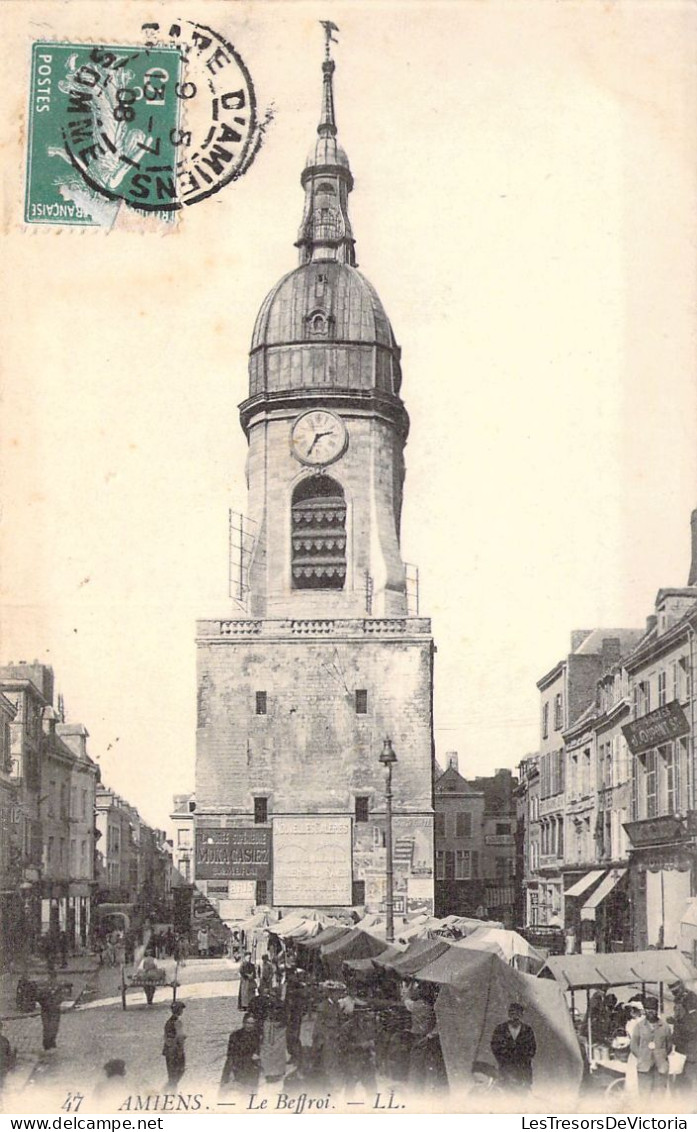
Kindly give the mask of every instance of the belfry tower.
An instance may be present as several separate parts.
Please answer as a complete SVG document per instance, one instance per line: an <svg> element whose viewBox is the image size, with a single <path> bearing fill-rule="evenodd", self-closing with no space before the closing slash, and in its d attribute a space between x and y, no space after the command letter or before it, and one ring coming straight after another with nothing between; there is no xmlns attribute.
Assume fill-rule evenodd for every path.
<svg viewBox="0 0 697 1132"><path fill-rule="evenodd" d="M429 620L415 616L399 542L408 417L401 399L400 351L378 295L358 269L347 201L354 184L348 159L338 140L328 31L317 139L300 178L306 199L297 242L300 263L274 286L262 304L253 333L249 366L249 395L239 409L248 444L248 508L240 543L238 608L224 619L197 623L198 691L195 881L231 915L235 904L267 903L282 907L362 905L378 911L385 900L385 779L379 757L385 737L390 736L398 761L393 769L394 911L433 909L432 702L433 645Z"/></svg>

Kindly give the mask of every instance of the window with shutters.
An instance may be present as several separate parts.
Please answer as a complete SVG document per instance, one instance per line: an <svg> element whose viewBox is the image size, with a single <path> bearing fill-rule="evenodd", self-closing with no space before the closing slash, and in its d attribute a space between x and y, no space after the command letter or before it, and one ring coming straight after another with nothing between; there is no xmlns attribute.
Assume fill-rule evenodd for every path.
<svg viewBox="0 0 697 1132"><path fill-rule="evenodd" d="M443 851L436 851L435 857L436 869L436 879L442 880L445 876L445 867L444 863L445 859L445 855Z"/></svg>
<svg viewBox="0 0 697 1132"><path fill-rule="evenodd" d="M256 715L267 715L267 695L266 691L256 691L255 696Z"/></svg>
<svg viewBox="0 0 697 1132"><path fill-rule="evenodd" d="M368 694L366 689L355 689L355 714L367 714L368 708Z"/></svg>
<svg viewBox="0 0 697 1132"><path fill-rule="evenodd" d="M645 780L646 802L646 818L657 817L658 807L657 760L655 749L646 753L646 771Z"/></svg>
<svg viewBox="0 0 697 1132"><path fill-rule="evenodd" d="M255 824L266 824L268 820L268 799L265 797L255 797L254 802L254 818Z"/></svg>
<svg viewBox="0 0 697 1132"><path fill-rule="evenodd" d="M435 812L435 837L445 837L445 814L442 812Z"/></svg>
<svg viewBox="0 0 697 1132"><path fill-rule="evenodd" d="M296 589L343 589L346 578L346 504L343 490L339 484L327 475L315 475L301 481L293 493L292 510L292 586Z"/></svg>

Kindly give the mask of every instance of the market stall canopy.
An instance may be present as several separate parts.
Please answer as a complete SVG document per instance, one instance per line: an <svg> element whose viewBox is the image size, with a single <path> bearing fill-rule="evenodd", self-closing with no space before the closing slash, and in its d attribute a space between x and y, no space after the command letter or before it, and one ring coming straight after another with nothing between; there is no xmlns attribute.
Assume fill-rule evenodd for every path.
<svg viewBox="0 0 697 1132"><path fill-rule="evenodd" d="M375 968L380 969L384 969L388 967L392 961L404 955L407 949L406 945L394 943L386 946L385 950L370 959L370 961Z"/></svg>
<svg viewBox="0 0 697 1132"><path fill-rule="evenodd" d="M322 961L331 977L336 979L340 977L343 962L349 959L370 958L379 954L387 948L385 941L358 929L354 929L332 943L322 946L321 951Z"/></svg>
<svg viewBox="0 0 697 1132"><path fill-rule="evenodd" d="M697 971L679 951L670 949L632 952L601 953L582 955L549 956L539 975L539 979L554 979L566 990L620 986L624 985L670 983L678 981L689 981L697 978Z"/></svg>
<svg viewBox="0 0 697 1132"><path fill-rule="evenodd" d="M509 1003L520 1002L525 1008L524 1021L534 1030L537 1051L533 1064L533 1095L541 1101L546 1097L557 1109L562 1100L571 1100L577 1094L583 1071L582 1055L563 992L557 984L524 974L509 966L493 953L449 947L444 953L417 973L417 980L439 983L442 987L435 1005L441 1044L451 1088L471 1083L472 1066L477 1060L496 1066L490 1045L495 1026L507 1020Z"/></svg>
<svg viewBox="0 0 697 1132"><path fill-rule="evenodd" d="M300 941L306 949L315 950L340 938L353 930L343 925L331 925L324 928L311 938L306 941Z"/></svg>
<svg viewBox="0 0 697 1132"><path fill-rule="evenodd" d="M466 936L479 928L493 928L502 929L504 925L497 921L486 921L474 918L451 915L447 917L442 921L440 926L430 929L432 934L449 938Z"/></svg>
<svg viewBox="0 0 697 1132"><path fill-rule="evenodd" d="M272 917L269 912L258 912L247 919L233 925L236 930L248 932L258 929L262 929L271 925Z"/></svg>
<svg viewBox="0 0 697 1132"><path fill-rule="evenodd" d="M319 914L315 912L296 912L287 915L275 923L269 923L268 928L269 932L284 938L290 936L299 928L303 925L309 922L319 922ZM320 922L318 930L323 926Z"/></svg>
<svg viewBox="0 0 697 1132"><path fill-rule="evenodd" d="M286 940L291 939L297 942L302 942L316 937L322 929L321 925L318 921L305 919L297 926L285 931L283 936Z"/></svg>
<svg viewBox="0 0 697 1132"><path fill-rule="evenodd" d="M442 921L426 914L420 914L407 924L403 926L395 933L397 939L404 942L423 931L428 929L429 925L434 926L440 925Z"/></svg>
<svg viewBox="0 0 697 1132"><path fill-rule="evenodd" d="M450 949L450 945L443 940L427 939L412 940L405 951L386 960L386 952L376 957L374 961L376 965L382 966L403 978L409 978L413 977L426 966L445 952Z"/></svg>
<svg viewBox="0 0 697 1132"><path fill-rule="evenodd" d="M545 963L545 957L534 949L521 935L511 930L482 927L477 929L462 939L454 943L454 947L492 952L511 965L531 975L537 975Z"/></svg>

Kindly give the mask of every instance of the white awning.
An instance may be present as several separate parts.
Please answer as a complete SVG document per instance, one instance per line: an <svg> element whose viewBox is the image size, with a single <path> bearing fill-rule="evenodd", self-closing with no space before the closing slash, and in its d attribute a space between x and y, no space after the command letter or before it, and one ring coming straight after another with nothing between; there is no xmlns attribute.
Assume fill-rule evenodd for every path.
<svg viewBox="0 0 697 1132"><path fill-rule="evenodd" d="M605 870L601 869L591 871L574 883L571 888L564 893L565 896L578 897L582 895L589 887L603 876Z"/></svg>
<svg viewBox="0 0 697 1132"><path fill-rule="evenodd" d="M681 924L692 926L697 926L697 898L690 898L687 902L685 909L681 917Z"/></svg>
<svg viewBox="0 0 697 1132"><path fill-rule="evenodd" d="M598 887L582 907L581 912L581 920L594 920L596 915L596 910L598 906L614 889L627 873L627 869L613 869L605 877Z"/></svg>

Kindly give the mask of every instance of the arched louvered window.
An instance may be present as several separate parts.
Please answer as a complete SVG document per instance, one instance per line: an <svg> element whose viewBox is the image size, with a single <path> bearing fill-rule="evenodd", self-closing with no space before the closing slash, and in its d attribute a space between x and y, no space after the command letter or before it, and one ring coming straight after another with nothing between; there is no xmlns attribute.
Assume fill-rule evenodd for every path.
<svg viewBox="0 0 697 1132"><path fill-rule="evenodd" d="M315 475L302 480L294 490L292 502L292 585L294 589L343 589L346 577L346 504L343 490L339 484L327 475Z"/></svg>

